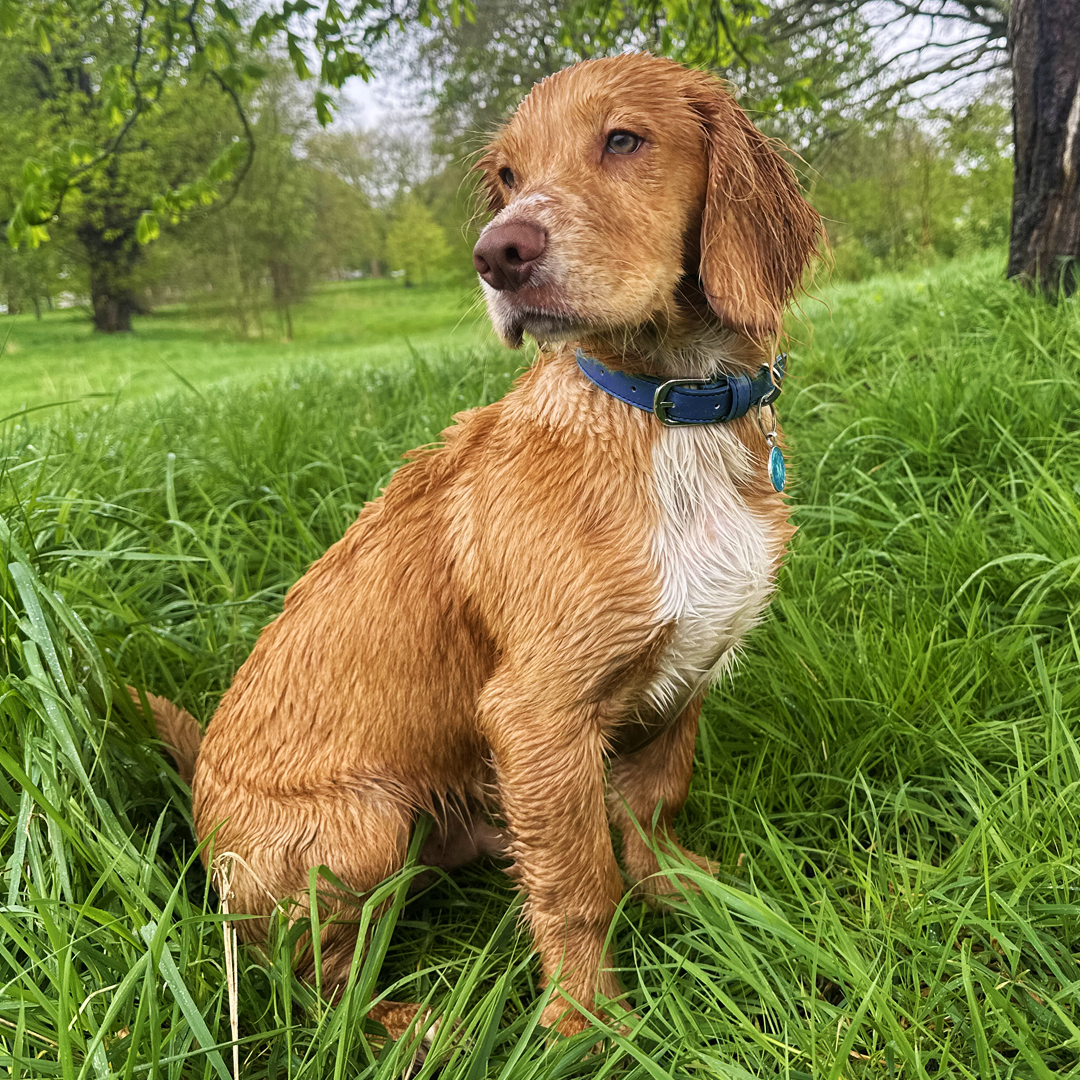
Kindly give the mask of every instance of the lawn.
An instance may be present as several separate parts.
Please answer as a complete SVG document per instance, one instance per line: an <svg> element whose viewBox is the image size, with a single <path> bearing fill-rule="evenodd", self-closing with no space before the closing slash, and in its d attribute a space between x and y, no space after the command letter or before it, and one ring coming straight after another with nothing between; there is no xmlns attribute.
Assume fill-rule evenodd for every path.
<svg viewBox="0 0 1080 1080"><path fill-rule="evenodd" d="M782 400L798 532L769 618L753 635L736 675L708 697L691 796L680 820L684 840L721 864L721 874L661 912L627 898L612 929L618 964L637 1017L632 1034L595 1032L563 1041L539 1030L535 969L514 897L498 867L478 866L408 898L401 877L372 900L394 899L336 1008L290 977L290 930L281 926L266 955L241 951L237 984L241 1072L245 1078L394 1078L407 1052L361 1037L370 994L426 1001L449 1018L424 1078L443 1060L445 1080L572 1078L1048 1078L1080 1075L1080 301L1049 305L1001 280L1002 259L984 256L931 271L834 288L792 328L791 375ZM298 333L296 351L212 386L209 371L165 393L20 418L0 427L0 853L6 868L0 917L0 1063L14 1077L228 1077L232 1055L221 915L194 858L187 793L121 689L128 680L175 698L205 719L287 588L385 483L405 449L432 440L454 411L500 397L524 356L484 344L424 349L382 364L351 362Z"/></svg>
<svg viewBox="0 0 1080 1080"><path fill-rule="evenodd" d="M274 314L264 316L264 336L241 339L229 329L229 321L203 308L193 310L181 305L164 307L147 316L135 316L132 334L96 335L84 309L47 311L39 320L30 315L0 316L0 418L23 408L90 396L123 401L187 385L202 389L228 381L281 373L302 364L316 363L334 369L409 360L411 349L450 348L465 349L494 340L474 287L432 284L405 289L399 281L373 279L322 285L293 310L294 340L284 341Z"/></svg>

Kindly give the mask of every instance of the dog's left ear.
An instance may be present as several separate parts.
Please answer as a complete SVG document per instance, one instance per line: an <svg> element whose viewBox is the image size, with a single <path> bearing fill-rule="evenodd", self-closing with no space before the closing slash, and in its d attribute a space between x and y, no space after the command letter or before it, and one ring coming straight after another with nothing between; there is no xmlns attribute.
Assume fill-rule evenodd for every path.
<svg viewBox="0 0 1080 1080"><path fill-rule="evenodd" d="M780 333L785 309L805 270L817 252L821 238L821 217L802 197L794 173L767 138L753 126L745 113L714 78L702 79L694 105L702 119L707 159L708 181L702 217L700 279L710 307L725 326L758 342L769 341Z"/></svg>

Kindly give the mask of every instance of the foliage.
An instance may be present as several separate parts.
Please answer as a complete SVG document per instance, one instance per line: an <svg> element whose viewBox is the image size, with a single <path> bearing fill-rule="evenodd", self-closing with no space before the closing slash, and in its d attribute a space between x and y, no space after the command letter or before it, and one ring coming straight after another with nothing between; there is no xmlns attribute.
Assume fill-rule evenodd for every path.
<svg viewBox="0 0 1080 1080"><path fill-rule="evenodd" d="M988 77L1007 68L1008 0L842 0L838 3L821 0L790 0L776 5L759 30L770 50L787 41L798 49L804 40L856 19L877 44L875 63L849 71L838 88L844 96L855 99L860 116L881 113L911 100L916 94L928 99L958 87L979 87Z"/></svg>
<svg viewBox="0 0 1080 1080"><path fill-rule="evenodd" d="M536 81L580 59L608 55L631 48L648 50L692 65L746 71L765 56L765 41L755 30L769 9L763 3L723 0L700 3L643 1L611 4L610 0L547 0L538 4L522 4L512 0L494 0L478 6L474 17L431 34L416 34L416 56L439 120L440 134L458 149L486 133L509 114ZM805 77L800 73L775 85L775 94L786 106L807 102ZM399 70L415 66L412 54L398 60Z"/></svg>
<svg viewBox="0 0 1080 1080"><path fill-rule="evenodd" d="M811 159L811 198L824 217L831 242L835 273L844 278L860 278L883 268L894 269L1004 244L1008 238L1012 171L1008 109L992 100L972 103L954 116L939 115L924 123L895 118L870 128L854 124Z"/></svg>
<svg viewBox="0 0 1080 1080"><path fill-rule="evenodd" d="M1000 87L984 88L984 96L950 114L943 111L902 112L887 106L881 48L871 32L873 12L858 3L808 7L795 3L778 6L768 18L755 17L752 62L743 67L739 51L729 53L742 104L765 132L779 138L799 154L793 161L813 202L827 219L838 275L853 278L1003 243L1007 239L1011 173L1007 111L998 102ZM566 28L579 25L583 8L566 3L533 5L500 2L484 5L474 20L418 44L440 135L460 150L475 148L481 135L522 98L534 81L595 49L602 52L600 37L583 44ZM629 7L620 33L609 27L606 44L645 43L641 26Z"/></svg>
<svg viewBox="0 0 1080 1080"><path fill-rule="evenodd" d="M51 300L56 288L62 264L55 247L45 247L17 254L5 245L0 244L0 300L4 305L8 314L18 314L32 308L39 317L43 303L51 306Z"/></svg>
<svg viewBox="0 0 1080 1080"><path fill-rule="evenodd" d="M298 153L311 129L309 106L297 82L278 66L271 76L263 80L250 102L256 149L249 174L228 205L178 235L170 253L174 264L164 280L181 287L185 294L210 303L219 311L227 310L236 329L245 337L263 331L262 313L264 282L269 282L269 299L278 315L283 337L292 338L290 308L303 297L317 268L313 238L320 230L329 246L335 237L334 229L318 230L318 202L314 188L315 171Z"/></svg>
<svg viewBox="0 0 1080 1080"><path fill-rule="evenodd" d="M769 34L769 46L747 72L732 73L741 105L748 110L756 125L809 161L854 125L872 122L861 105L855 85L876 64L876 42L861 11L838 12L831 20L816 26L812 23L800 27L797 35ZM787 9L778 8L777 17Z"/></svg>
<svg viewBox="0 0 1080 1080"><path fill-rule="evenodd" d="M238 983L243 1076L396 1078L409 1050L364 1042L362 1017L371 991L429 1002L446 1023L424 1078L444 1060L446 1080L690 1076L1049 1078L1076 1068L1076 970L1080 677L1076 559L1080 332L1075 301L1052 307L1001 282L999 258L984 256L929 273L834 289L809 347L792 344L792 383L782 399L800 528L769 620L753 637L738 674L708 699L691 797L679 823L687 842L718 859L722 873L663 913L626 900L615 923L616 955L638 1019L587 1055L592 1036L552 1040L539 1028L532 960L506 880L496 868L475 868L406 899L396 878L371 902L394 899L372 953L334 1008L290 977L288 935L276 936L267 956L242 951ZM429 442L454 411L502 395L518 355L491 351L415 361L407 368L264 377L202 397L186 393L3 430L0 559L0 837L7 904L0 911L0 1060L17 1077L143 1075L226 1078L230 1054L222 930L215 897L194 870L187 793L122 690L126 679L173 696L205 718L289 585L385 483L406 448Z"/></svg>
<svg viewBox="0 0 1080 1080"><path fill-rule="evenodd" d="M137 301L140 243L155 232L158 223L144 214L156 192L190 186L192 201L210 198L197 179L208 163L235 153L229 121L212 100L198 108L200 77L160 85L153 108L141 119L138 139L132 138L92 168L83 166L92 158L94 147L107 140L120 115L110 78L131 59L135 29L131 10L120 0L109 0L88 10L82 20L49 22L49 51L37 50L28 38L34 24L21 25L13 35L0 39L0 90L8 104L0 116L0 130L5 144L39 156L24 163L8 156L0 165L0 216L10 217L12 236L24 235L34 242L48 237L50 229L61 228L69 260L76 262L93 300L95 320L100 329L126 329ZM63 224L54 224L52 196L44 192L59 175L46 158L60 138L80 164L65 182Z"/></svg>
<svg viewBox="0 0 1080 1080"><path fill-rule="evenodd" d="M50 225L62 248L47 259L3 259L3 280L20 288L32 305L62 289L91 297L107 318L111 293L135 311L151 300L198 299L246 336L265 333L264 311L273 306L282 335L289 337L292 308L314 278L386 271L388 231L410 195L423 203L451 245L446 265L471 276L466 220L471 216L466 150L522 97L534 80L577 57L643 45L691 58L708 54L738 78L742 101L761 128L795 148L806 186L828 219L839 276L856 277L1001 242L1009 192L1008 168L992 98L955 113L914 113L883 105L891 72L873 32L881 13L856 1L833 7L792 1L776 7L641 3L626 5L568 0L531 6L495 0L457 20L449 8L426 30L402 8L404 34L389 39L389 23L363 42L373 60L390 65L389 40L406 68L420 58L436 110L435 139L424 123L396 118L375 131L316 130L311 114L334 101L287 78L281 61L267 61L237 29L232 96L222 96L214 68L198 63L181 87L160 74L156 103L137 114L138 142L126 136L121 150L75 177L62 220ZM0 217L14 206L24 180L17 166L24 155L45 154L71 105L43 104L26 70L65 70L64 50L85 26L52 27L49 54L36 55L35 23L22 22L0 56L0 87L13 102L0 124L15 152L0 163ZM138 10L110 0L109 20L82 45L96 118L79 141L89 147L107 141L117 114L108 73L133 59ZM223 185L198 178L223 148L242 152L248 136L256 148L244 176ZM160 213L145 210L163 188L212 205L225 189L229 198L176 225L179 203L158 201ZM1000 11L992 4L975 12L994 41L1001 27ZM136 240L161 235L162 248L148 255ZM965 125L986 144L967 148L960 134Z"/></svg>
<svg viewBox="0 0 1080 1080"><path fill-rule="evenodd" d="M306 160L316 169L312 178L318 224L313 239L317 249L317 261L325 270L365 271L376 277L380 273L388 223L379 201L380 188L374 149L381 139L378 131L345 130L341 131L324 130L311 134L306 143Z"/></svg>
<svg viewBox="0 0 1080 1080"><path fill-rule="evenodd" d="M363 0L345 9L332 0L282 0L248 18L243 8L223 0L146 0L110 0L108 20L116 28L116 47L109 56L94 53L102 68L93 86L105 121L90 137L44 140L35 159L28 159L6 220L11 243L41 242L75 180L104 171L129 145L170 87L195 80L204 88L211 81L233 107L244 139L226 146L201 174L182 185L157 192L143 211L139 239L153 239L165 219L175 220L195 206L216 199L222 186L249 168L254 145L245 98L267 73L252 57L272 46L283 46L299 79L311 77L312 54L318 59L319 88L314 93L314 109L321 123L329 122L334 101L327 89L340 88L350 76L370 77L369 57L399 26L439 26L431 41L453 34L475 17L472 5L455 0ZM562 56L569 50L590 54L616 51L624 46L648 47L693 63L748 63L761 44L750 25L768 11L758 0L710 0L704 4L673 0L640 0L628 6L605 0L578 0L548 8L545 18L557 17L556 34ZM91 0L4 0L0 31L31 37L45 57L65 33L84 37L100 20L102 8Z"/></svg>
<svg viewBox="0 0 1080 1080"><path fill-rule="evenodd" d="M431 275L441 270L450 252L443 231L434 220L430 212L417 196L409 195L403 201L387 235L387 257L390 267L404 272L404 284L408 286L427 281Z"/></svg>
<svg viewBox="0 0 1080 1080"><path fill-rule="evenodd" d="M151 116L171 86L212 82L234 109L246 139L225 147L198 178L158 193L146 211L142 235L149 240L164 218L174 218L216 196L221 186L249 164L253 145L242 96L267 73L251 56L269 46L283 47L299 79L310 78L310 53L316 55L320 86L313 98L319 121L329 122L333 101L326 88L339 88L350 76L370 77L366 52L406 21L426 23L442 13L438 0L361 0L345 9L334 1L287 0L261 8L252 22L242 6L222 0L110 0L106 20L116 28L121 55L100 56L101 70L93 85L105 121L91 138L59 138L24 166L22 182L6 225L11 242L38 242L76 180L106 168L134 142L146 116ZM0 31L32 37L41 55L49 56L57 40L71 34L83 37L100 23L103 9L97 0L5 0L0 13ZM448 0L445 13L452 23L462 15L460 0Z"/></svg>

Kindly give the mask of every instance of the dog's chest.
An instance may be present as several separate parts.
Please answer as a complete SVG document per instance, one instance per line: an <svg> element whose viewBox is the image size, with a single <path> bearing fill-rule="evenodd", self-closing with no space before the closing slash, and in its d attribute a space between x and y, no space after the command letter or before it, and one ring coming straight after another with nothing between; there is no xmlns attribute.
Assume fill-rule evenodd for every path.
<svg viewBox="0 0 1080 1080"><path fill-rule="evenodd" d="M648 692L649 703L669 722L699 690L721 673L736 647L761 617L773 586L775 547L770 541L767 524L748 507L735 485L757 466L734 434L719 424L699 427L665 428L653 448L652 461L659 518L653 540L653 555L662 580L658 620L674 626L673 636L660 662L659 671Z"/></svg>

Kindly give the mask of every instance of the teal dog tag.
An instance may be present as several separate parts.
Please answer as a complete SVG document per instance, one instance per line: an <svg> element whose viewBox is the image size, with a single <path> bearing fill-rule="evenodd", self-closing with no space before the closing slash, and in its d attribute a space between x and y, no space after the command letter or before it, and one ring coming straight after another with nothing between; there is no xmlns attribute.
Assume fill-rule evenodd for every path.
<svg viewBox="0 0 1080 1080"><path fill-rule="evenodd" d="M770 450L768 462L769 476L774 489L778 492L784 491L786 479L786 467L782 452L778 446L773 445Z"/></svg>

